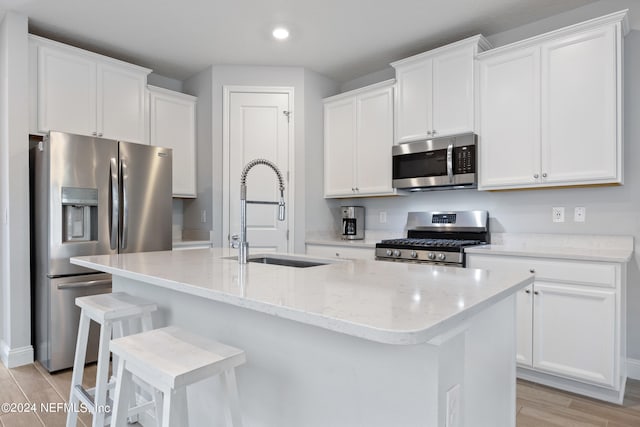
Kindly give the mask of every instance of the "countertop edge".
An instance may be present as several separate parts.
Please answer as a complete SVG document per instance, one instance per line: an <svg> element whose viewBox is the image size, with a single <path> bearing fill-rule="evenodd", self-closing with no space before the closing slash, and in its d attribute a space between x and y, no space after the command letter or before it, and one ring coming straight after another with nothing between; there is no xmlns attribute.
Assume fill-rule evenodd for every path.
<svg viewBox="0 0 640 427"><path fill-rule="evenodd" d="M388 330L365 325L312 313L305 312L289 307L280 306L236 296L212 290L206 290L197 286L129 271L73 257L71 263L132 280L142 282L199 297L236 306L318 327L332 331L384 344L399 345L410 345L426 343L454 327L463 323L487 307L526 287L533 282L533 275L493 295L478 303L448 317L424 329L412 330Z"/></svg>

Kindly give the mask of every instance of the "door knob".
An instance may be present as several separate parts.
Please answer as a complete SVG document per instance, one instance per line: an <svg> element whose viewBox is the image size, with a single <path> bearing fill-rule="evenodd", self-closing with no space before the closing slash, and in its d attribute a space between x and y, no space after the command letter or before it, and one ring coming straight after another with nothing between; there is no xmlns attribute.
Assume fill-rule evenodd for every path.
<svg viewBox="0 0 640 427"><path fill-rule="evenodd" d="M537 173L532 176L536 179L540 178L539 177L539 173L538 175Z"/></svg>

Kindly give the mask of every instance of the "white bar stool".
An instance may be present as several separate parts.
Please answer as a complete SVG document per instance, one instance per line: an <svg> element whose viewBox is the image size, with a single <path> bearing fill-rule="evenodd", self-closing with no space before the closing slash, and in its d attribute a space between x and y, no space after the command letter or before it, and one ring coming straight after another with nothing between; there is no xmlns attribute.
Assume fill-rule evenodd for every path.
<svg viewBox="0 0 640 427"><path fill-rule="evenodd" d="M195 335L176 327L167 327L111 340L110 345L111 352L119 359L112 419L112 427L126 426L127 408L133 389L132 375L136 376L156 389L156 423L165 427L188 426L186 386L220 374L225 389L226 413L227 425L241 427L242 422L234 368L246 362L245 351ZM162 393L162 411L160 409L158 392Z"/></svg>
<svg viewBox="0 0 640 427"><path fill-rule="evenodd" d="M113 387L113 382L109 383L108 379L109 363L109 342L113 336L120 337L129 334L130 321L139 319L143 331L152 330L151 313L157 310L157 305L144 299L120 292L94 295L76 298L76 305L81 308L81 312L71 385L70 397L69 401L73 409L77 407L81 400L93 415L93 427L102 427L110 422L106 409L107 405L107 391L109 387ZM101 325L96 378L96 388L86 390L82 384L89 330L91 319ZM78 412L72 409L67 413L66 427L76 427Z"/></svg>

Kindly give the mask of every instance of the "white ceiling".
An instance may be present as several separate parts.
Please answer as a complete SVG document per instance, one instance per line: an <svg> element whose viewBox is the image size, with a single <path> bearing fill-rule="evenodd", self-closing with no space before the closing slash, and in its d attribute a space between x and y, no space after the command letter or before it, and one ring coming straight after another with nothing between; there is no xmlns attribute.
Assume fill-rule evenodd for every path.
<svg viewBox="0 0 640 427"><path fill-rule="evenodd" d="M590 3L595 0L225 0L0 0L0 9L14 10L29 17L30 32L148 67L165 76L183 80L213 64L227 64L303 66L342 82L385 68L389 62L450 42L479 33L490 35ZM284 42L275 41L269 34L276 24L289 26L292 38Z"/></svg>

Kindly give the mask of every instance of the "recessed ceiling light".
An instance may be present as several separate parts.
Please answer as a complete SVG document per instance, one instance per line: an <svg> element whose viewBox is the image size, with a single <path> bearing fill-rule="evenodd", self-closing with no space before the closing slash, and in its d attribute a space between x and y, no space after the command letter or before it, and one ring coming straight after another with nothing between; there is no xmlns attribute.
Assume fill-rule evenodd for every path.
<svg viewBox="0 0 640 427"><path fill-rule="evenodd" d="M272 33L273 37L279 40L284 40L288 38L289 36L289 32L286 28L282 27L278 27L274 29Z"/></svg>

